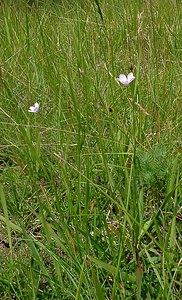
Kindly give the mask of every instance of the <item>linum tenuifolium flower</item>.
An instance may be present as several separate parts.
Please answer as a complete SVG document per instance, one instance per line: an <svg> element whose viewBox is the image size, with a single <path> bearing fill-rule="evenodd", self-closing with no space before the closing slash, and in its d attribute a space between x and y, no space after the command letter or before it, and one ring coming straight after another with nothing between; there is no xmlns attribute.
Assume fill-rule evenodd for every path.
<svg viewBox="0 0 182 300"><path fill-rule="evenodd" d="M39 111L40 104L36 102L32 107L31 105L28 111L29 112L36 113L40 112Z"/></svg>
<svg viewBox="0 0 182 300"><path fill-rule="evenodd" d="M118 81L127 87L128 87L131 82L135 79L135 77L132 72L130 73L129 73L127 77L123 74L120 74L118 79L117 77L117 81Z"/></svg>

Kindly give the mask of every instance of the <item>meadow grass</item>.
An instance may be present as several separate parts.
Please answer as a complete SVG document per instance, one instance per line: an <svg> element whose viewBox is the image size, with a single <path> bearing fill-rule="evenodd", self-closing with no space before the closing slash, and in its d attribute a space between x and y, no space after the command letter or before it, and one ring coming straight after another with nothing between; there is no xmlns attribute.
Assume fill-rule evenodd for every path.
<svg viewBox="0 0 182 300"><path fill-rule="evenodd" d="M182 198L181 175L181 137L182 127L180 74L181 60L180 31L180 1L121 1L117 0L66 1L4 1L0 7L1 36L0 109L0 173L1 177L0 188L0 299L148 299L180 299L181 277L181 202ZM127 74L132 70L136 78L127 88L115 80L121 72ZM36 114L28 112L29 107L36 102L40 103L40 111Z"/></svg>

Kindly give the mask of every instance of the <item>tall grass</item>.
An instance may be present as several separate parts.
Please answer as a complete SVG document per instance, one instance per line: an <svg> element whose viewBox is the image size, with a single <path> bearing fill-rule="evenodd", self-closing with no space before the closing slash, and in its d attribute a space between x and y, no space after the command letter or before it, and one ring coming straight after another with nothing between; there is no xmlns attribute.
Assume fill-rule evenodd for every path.
<svg viewBox="0 0 182 300"><path fill-rule="evenodd" d="M0 290L1 299L176 299L180 299L181 235L180 225L181 217L180 209L182 196L181 181L181 135L180 70L180 4L176 1L96 1L11 1L2 3L0 9L1 31L1 95L0 118L1 127L0 170L1 174L0 203L0 251L1 269ZM132 70L136 78L127 89L115 80L121 72L127 74ZM40 102L40 110L37 114L29 113L28 108L36 102Z"/></svg>

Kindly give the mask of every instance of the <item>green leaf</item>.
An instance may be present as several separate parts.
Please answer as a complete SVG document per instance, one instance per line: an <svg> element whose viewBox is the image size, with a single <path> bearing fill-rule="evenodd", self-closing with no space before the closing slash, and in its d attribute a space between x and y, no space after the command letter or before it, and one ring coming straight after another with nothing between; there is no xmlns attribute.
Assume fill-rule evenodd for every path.
<svg viewBox="0 0 182 300"><path fill-rule="evenodd" d="M76 293L75 300L79 300L80 298L81 292L81 288L83 280L85 262L83 262L81 270L80 275L79 281Z"/></svg>
<svg viewBox="0 0 182 300"><path fill-rule="evenodd" d="M89 256L88 255L88 259L96 264L100 267L113 274L114 276L116 273L117 268L111 265L96 258ZM121 275L124 280L127 281L127 280L133 283L135 282L135 277L131 275L128 274L128 273L121 271Z"/></svg>
<svg viewBox="0 0 182 300"><path fill-rule="evenodd" d="M12 256L12 243L11 230L11 226L8 213L7 205L5 196L4 189L2 184L0 184L0 199L1 197L2 206L4 214L4 220L6 224L7 229L8 241L10 249L11 254Z"/></svg>
<svg viewBox="0 0 182 300"><path fill-rule="evenodd" d="M92 266L90 266L91 268L93 283L96 291L97 299L100 300L105 300L105 298L103 288L102 288L98 278L96 275Z"/></svg>

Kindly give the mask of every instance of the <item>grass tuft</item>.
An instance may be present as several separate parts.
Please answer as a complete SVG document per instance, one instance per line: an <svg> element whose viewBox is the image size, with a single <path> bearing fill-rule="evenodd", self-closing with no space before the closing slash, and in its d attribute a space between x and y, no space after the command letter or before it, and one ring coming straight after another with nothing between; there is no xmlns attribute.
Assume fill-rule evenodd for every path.
<svg viewBox="0 0 182 300"><path fill-rule="evenodd" d="M180 14L181 4L177 1L124 1L37 1L2 1L0 8L1 29L0 98L0 173L1 177L0 190L0 299L170 299L180 299L181 279L181 211L182 189L181 128L180 45ZM115 79L122 73L127 75L132 71L135 78L127 88ZM40 102L40 110L36 113L28 113L29 107Z"/></svg>

